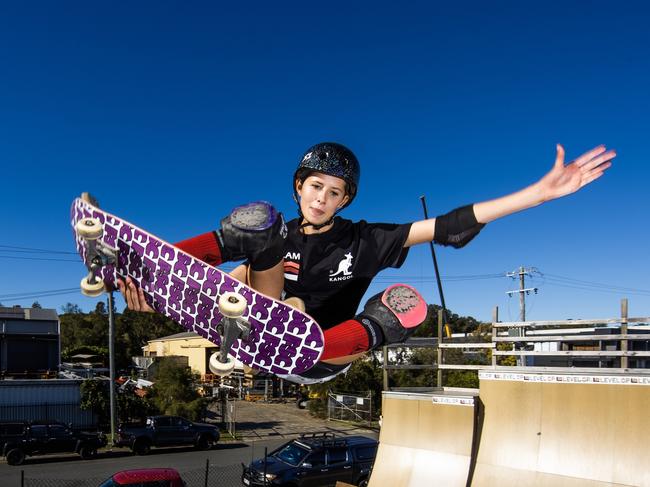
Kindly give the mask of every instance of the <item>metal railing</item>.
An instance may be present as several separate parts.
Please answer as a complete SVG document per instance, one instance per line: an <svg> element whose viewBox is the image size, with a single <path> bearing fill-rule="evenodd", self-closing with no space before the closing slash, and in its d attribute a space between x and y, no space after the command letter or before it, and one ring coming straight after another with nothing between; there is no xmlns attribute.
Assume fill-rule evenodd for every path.
<svg viewBox="0 0 650 487"><path fill-rule="evenodd" d="M508 367L497 363L499 357L510 356L519 358L518 365L537 370L565 370L569 368L574 371L594 372L606 368L608 373L624 373L630 371L650 373L650 348L650 317L628 317L628 299L621 299L621 315L617 318L548 321L500 322L494 318L492 325L492 344L511 344L511 350L492 350L492 366L496 368ZM555 358L556 365L546 366L547 358ZM498 319L498 309L495 308L494 317Z"/></svg>
<svg viewBox="0 0 650 487"><path fill-rule="evenodd" d="M467 336L460 338L443 338L444 325L442 311L438 312L438 338L412 339L404 343L383 347L384 390L388 390L388 375L390 370L407 369L432 369L437 371L437 383L440 388L443 384L443 370L475 371L488 368L505 369L515 366L525 367L531 371L556 371L593 372L607 369L607 373L624 373L631 371L650 374L650 317L628 317L628 299L622 299L620 317L615 318L545 321L498 322L498 306L494 309L489 331L483 335ZM430 364L411 365L407 364L391 365L389 350L396 347L409 348L424 347L437 349L436 361ZM461 350L465 353L481 355L486 352L487 363L483 365L446 363L446 353L451 350ZM510 364L506 364L506 357L514 357Z"/></svg>

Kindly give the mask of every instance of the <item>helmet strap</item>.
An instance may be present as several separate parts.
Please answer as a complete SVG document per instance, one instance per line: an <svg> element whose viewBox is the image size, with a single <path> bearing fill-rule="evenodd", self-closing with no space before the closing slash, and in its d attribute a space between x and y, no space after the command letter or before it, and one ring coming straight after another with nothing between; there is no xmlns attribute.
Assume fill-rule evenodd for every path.
<svg viewBox="0 0 650 487"><path fill-rule="evenodd" d="M298 207L298 214L302 221L306 223L301 223L298 230L304 235L304 229L310 226L316 230L319 230L333 223L334 219L334 216L326 222L321 224L314 224L310 222L306 219L302 213L302 211Z"/></svg>

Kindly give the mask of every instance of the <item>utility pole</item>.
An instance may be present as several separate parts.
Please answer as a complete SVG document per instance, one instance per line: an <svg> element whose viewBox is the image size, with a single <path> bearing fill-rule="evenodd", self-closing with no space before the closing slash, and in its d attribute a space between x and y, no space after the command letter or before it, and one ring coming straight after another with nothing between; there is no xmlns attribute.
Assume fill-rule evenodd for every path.
<svg viewBox="0 0 650 487"><path fill-rule="evenodd" d="M520 322L526 322L525 296L529 294L532 290L536 295L539 289L535 287L529 288L525 288L525 276L530 275L534 272L540 272L535 268L527 268L520 266L519 270L508 273L507 276L515 279L518 275L520 286L518 290L507 291L506 293L510 296L517 293L519 294L520 310ZM523 326L521 326L515 331L516 335L521 337L525 336L525 330ZM526 357L521 355L518 359L518 365L523 367L526 363Z"/></svg>
<svg viewBox="0 0 650 487"><path fill-rule="evenodd" d="M539 289L535 287L525 288L525 276L530 275L535 272L540 272L535 268L526 268L521 266L518 271L507 273L507 277L510 277L514 279L519 275L520 287L518 290L507 291L506 293L510 296L519 292L520 310L520 320L518 321L524 322L526 321L525 298L532 290L536 295Z"/></svg>

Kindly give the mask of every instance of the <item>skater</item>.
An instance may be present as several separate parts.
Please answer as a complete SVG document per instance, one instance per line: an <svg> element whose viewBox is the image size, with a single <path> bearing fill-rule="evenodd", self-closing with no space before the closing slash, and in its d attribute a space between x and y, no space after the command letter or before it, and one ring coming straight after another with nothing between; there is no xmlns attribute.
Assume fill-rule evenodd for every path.
<svg viewBox="0 0 650 487"><path fill-rule="evenodd" d="M556 160L552 169L539 181L517 192L492 200L461 207L435 218L404 224L374 224L363 221L355 222L341 218L338 213L352 203L359 189L360 165L353 152L341 144L325 142L311 147L303 156L293 177L293 193L298 206L299 217L286 223L269 203L259 202L237 208L221 222L221 228L186 240L175 245L213 266L231 260L247 259L231 273L234 277L275 298L298 297L304 301L307 313L314 317L324 331L325 347L319 363L299 377L292 376L287 379L305 383L323 382L346 370L351 362L380 345L405 341L425 318L421 313L414 315L407 311L426 309L421 297L413 287L403 285L393 286L369 299L361 313L355 316L358 307L374 276L387 267L399 268L406 259L410 246L430 242L461 248L470 242L486 224L504 216L571 194L602 176L617 153L599 145L565 166L563 146L558 145ZM141 293L130 280L119 285L130 309L152 312Z"/></svg>

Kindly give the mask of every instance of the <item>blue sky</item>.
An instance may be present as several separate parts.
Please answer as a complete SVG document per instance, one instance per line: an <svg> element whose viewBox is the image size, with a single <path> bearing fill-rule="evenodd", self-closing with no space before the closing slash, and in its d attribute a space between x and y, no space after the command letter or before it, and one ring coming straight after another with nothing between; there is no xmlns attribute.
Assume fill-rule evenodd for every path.
<svg viewBox="0 0 650 487"><path fill-rule="evenodd" d="M4 2L0 7L0 148L2 183L0 194L0 303L29 305L36 299L45 307L59 308L68 301L90 310L96 303L74 291L85 270L74 255L53 253L75 251L68 222L69 203L83 190L95 194L104 208L172 242L211 229L233 206L259 198L271 201L290 218L296 211L291 195L291 176L304 149L324 139L342 142L354 150L362 164L361 192L344 217L381 222L408 222L422 218L419 196L426 195L431 216L464 204L496 197L533 183L553 165L556 142L564 144L570 159L602 142L620 154L604 177L579 193L490 224L473 243L460 251L436 246L448 308L487 321L496 305L503 321L518 319L518 300L505 294L519 284L504 275L522 265L540 270L529 283L540 291L527 299L529 319L600 318L618 316L620 298L629 297L631 316L650 316L647 204L650 60L649 8L641 2L444 2L412 2L399 7L393 2L249 2L238 5L208 2L63 2ZM402 270L386 270L368 292L376 293L390 282L405 281L418 287L431 302L439 303L428 248L414 248ZM20 298L58 289L67 294ZM22 252L12 247L48 250L42 253Z"/></svg>

